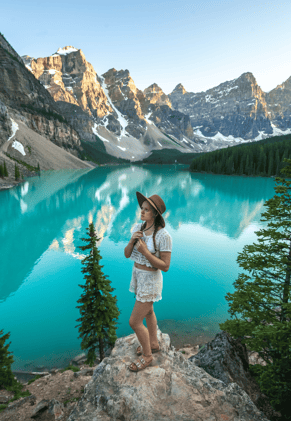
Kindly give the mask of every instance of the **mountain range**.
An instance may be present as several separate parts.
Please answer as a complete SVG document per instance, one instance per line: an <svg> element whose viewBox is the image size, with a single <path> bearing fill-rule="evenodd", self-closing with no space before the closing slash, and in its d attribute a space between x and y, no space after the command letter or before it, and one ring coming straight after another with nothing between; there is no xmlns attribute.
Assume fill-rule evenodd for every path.
<svg viewBox="0 0 291 421"><path fill-rule="evenodd" d="M28 145L28 138L34 133L49 141L69 154L64 159L70 161L69 155L75 158L73 165L79 165L79 160L84 159L84 148L92 148L100 154L130 161L139 161L149 156L153 150L172 149L187 153L192 152L205 152L246 142L250 142L273 136L291 133L291 77L285 82L267 93L263 92L252 73L244 73L234 80L224 82L204 92L187 92L180 82L168 96L155 82L143 91L137 88L128 70L117 70L113 68L99 76L81 50L69 45L59 49L49 57L34 58L27 55L20 57L1 34L0 36L1 71L0 76L0 151L9 152L14 158L21 153L21 147L15 147L17 141L29 153L21 157L28 165L36 165L36 159L44 161L40 154L40 148L35 147L36 139L32 145ZM49 167L55 159L49 158L46 152ZM90 166L90 163L82 160L83 166Z"/></svg>

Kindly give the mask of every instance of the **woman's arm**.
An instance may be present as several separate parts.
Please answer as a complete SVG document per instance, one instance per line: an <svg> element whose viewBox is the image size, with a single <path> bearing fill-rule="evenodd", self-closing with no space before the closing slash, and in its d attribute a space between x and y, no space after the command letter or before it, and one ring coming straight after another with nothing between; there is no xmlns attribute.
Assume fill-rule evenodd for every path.
<svg viewBox="0 0 291 421"><path fill-rule="evenodd" d="M142 236L142 232L140 231L136 231L131 238L127 246L125 247L124 252L125 257L128 258L131 256L132 252L135 243L136 242L134 241Z"/></svg>
<svg viewBox="0 0 291 421"><path fill-rule="evenodd" d="M124 252L125 257L128 258L131 256L134 245L134 240L131 238L127 246L125 247Z"/></svg>
<svg viewBox="0 0 291 421"><path fill-rule="evenodd" d="M151 253L149 252L145 254L146 259L150 262L152 266L165 272L169 271L171 256L171 252L160 252L160 258L158 258Z"/></svg>
<svg viewBox="0 0 291 421"><path fill-rule="evenodd" d="M137 250L142 253L145 257L151 264L153 267L161 270L165 272L167 272L169 269L171 257L171 252L160 252L160 258L159 258L155 256L148 250L146 245L144 241L140 238L137 244Z"/></svg>

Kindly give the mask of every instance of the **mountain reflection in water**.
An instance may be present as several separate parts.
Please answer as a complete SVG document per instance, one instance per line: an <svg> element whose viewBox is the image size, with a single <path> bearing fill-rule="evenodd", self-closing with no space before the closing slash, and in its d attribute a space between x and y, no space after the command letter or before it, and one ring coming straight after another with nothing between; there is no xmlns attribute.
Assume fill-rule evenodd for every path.
<svg viewBox="0 0 291 421"><path fill-rule="evenodd" d="M261 226L260 217L264 202L274 195L274 180L269 178L237 177L190 173L180 166L130 166L98 167L92 170L47 171L40 176L27 179L23 184L11 190L0 192L0 274L0 318L5 321L0 327L11 332L11 341L14 327L4 316L22 294L28 301L27 287L41 288L42 283L57 289L63 283L71 290L72 296L67 308L74 308L81 292L78 286L83 280L80 261L84 256L78 247L82 244L89 222L93 221L100 240L98 244L103 259L104 273L108 274L120 303L131 300L120 318L120 332L130 332L125 318L129 318L133 295L128 292L132 262L124 258L123 249L130 237L133 225L140 221L140 211L135 193L140 190L146 197L156 193L164 199L167 209L164 215L166 226L173 239L173 249L171 267L168 273L164 274L164 291L163 300L157 304L161 310L161 318L167 320L182 320L181 314L188 308L188 301L179 308L168 310L170 304L179 307L173 286L176 278L191 280L191 285L203 273L203 283L214 276L216 280L215 288L221 288L219 300L223 302L225 289L230 287L233 281L233 274L237 273L236 255L243 245L254 241L254 231ZM211 273L213 264L219 270L229 258L231 268L229 273L223 269L221 277L228 282L217 280L218 273ZM72 313L71 324L75 327L76 313ZM61 299L55 290L56 305ZM54 284L61 271L62 279ZM72 335L78 336L77 331L72 329ZM164 298L168 294L168 308ZM200 321L199 328L206 323ZM190 303L188 313L192 312ZM209 288L206 283L203 288ZM49 299L42 296L44 301Z"/></svg>

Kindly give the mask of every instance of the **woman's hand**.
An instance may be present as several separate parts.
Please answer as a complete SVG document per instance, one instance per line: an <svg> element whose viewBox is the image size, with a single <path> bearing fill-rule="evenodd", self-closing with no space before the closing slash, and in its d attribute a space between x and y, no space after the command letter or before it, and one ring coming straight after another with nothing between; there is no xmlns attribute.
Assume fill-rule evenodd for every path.
<svg viewBox="0 0 291 421"><path fill-rule="evenodd" d="M139 252L144 255L148 250L147 246L143 239L140 238L137 242L136 247Z"/></svg>
<svg viewBox="0 0 291 421"><path fill-rule="evenodd" d="M143 232L141 231L137 231L132 235L131 240L134 243L136 243L136 239L137 240L143 236Z"/></svg>

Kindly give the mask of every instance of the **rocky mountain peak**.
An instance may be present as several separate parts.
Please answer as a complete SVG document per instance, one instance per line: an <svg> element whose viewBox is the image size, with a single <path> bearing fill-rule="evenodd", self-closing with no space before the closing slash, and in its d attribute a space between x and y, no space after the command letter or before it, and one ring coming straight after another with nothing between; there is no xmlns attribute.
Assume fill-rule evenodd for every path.
<svg viewBox="0 0 291 421"><path fill-rule="evenodd" d="M156 92L154 93L162 92L162 89L157 85L159 84L154 83L153 84L149 86L149 87L144 90L144 93L151 92Z"/></svg>
<svg viewBox="0 0 291 421"><path fill-rule="evenodd" d="M275 89L278 90L278 89L282 90L286 89L291 90L291 77L289 77L286 81L281 84L277 85Z"/></svg>
<svg viewBox="0 0 291 421"><path fill-rule="evenodd" d="M109 85L117 83L124 85L125 84L126 85L130 82L128 81L133 81L130 75L129 70L125 69L124 71L123 69L118 71L114 68L112 68L102 75L105 79L105 84Z"/></svg>
<svg viewBox="0 0 291 421"><path fill-rule="evenodd" d="M276 134L282 134L278 129L284 130L288 130L290 128L291 114L291 100L290 102L291 94L291 76L287 80L266 94L266 99L268 107L268 112L269 116L272 120L273 129Z"/></svg>
<svg viewBox="0 0 291 421"><path fill-rule="evenodd" d="M143 92L146 98L151 104L166 105L172 108L172 106L171 102L169 98L156 83L154 83L148 87Z"/></svg>
<svg viewBox="0 0 291 421"><path fill-rule="evenodd" d="M244 73L238 78L235 80L244 79L245 79L254 83L257 83L255 78L253 74L250 72L246 72Z"/></svg>
<svg viewBox="0 0 291 421"><path fill-rule="evenodd" d="M114 67L102 75L104 82L105 82L109 97L112 102L113 106L117 108L116 113L120 112L125 115L129 115L132 119L137 121L140 119L144 119L143 113L141 108L140 99L144 102L144 98L141 92L137 88L132 78L131 77L128 69L117 71ZM128 130L132 135L130 128L130 124L128 124Z"/></svg>
<svg viewBox="0 0 291 421"><path fill-rule="evenodd" d="M66 46L62 48L60 48L57 50L57 54L61 55L65 55L70 53L79 51L79 50L72 46Z"/></svg>
<svg viewBox="0 0 291 421"><path fill-rule="evenodd" d="M180 82L174 89L172 92L173 93L178 93L184 95L186 92L187 94L187 92L184 87Z"/></svg>
<svg viewBox="0 0 291 421"><path fill-rule="evenodd" d="M35 59L28 56L23 56L22 58L26 66L44 86L52 96L55 101L62 101L80 106L82 110L101 118L103 118L108 112L112 111L105 94L98 80L97 75L93 67L86 59L82 51L72 46L66 46L63 48L59 48L56 53L51 56Z"/></svg>

